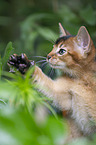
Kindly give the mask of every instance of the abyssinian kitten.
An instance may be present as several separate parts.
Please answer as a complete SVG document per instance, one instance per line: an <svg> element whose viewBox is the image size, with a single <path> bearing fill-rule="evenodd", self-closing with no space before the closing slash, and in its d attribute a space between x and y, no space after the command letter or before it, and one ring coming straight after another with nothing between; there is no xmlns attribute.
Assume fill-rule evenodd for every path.
<svg viewBox="0 0 96 145"><path fill-rule="evenodd" d="M82 136L89 136L96 132L96 78L95 73L96 69L95 54L95 48L92 40L87 30L84 26L81 26L76 36L73 36L66 31L64 29L61 24L59 24L61 32L61 36L57 40L53 47L52 51L47 55L47 59L46 60L52 68L58 69L62 70L63 74L60 78L59 76L56 80L53 80L44 74L41 69L37 66L35 66L35 69L33 77L34 79L34 83L36 83L38 87L39 85L39 90L43 93L48 97L53 98L55 104L58 104L59 108L61 108L62 111L65 110L67 111L67 118L70 130L69 140L73 138L76 138ZM19 69L20 72L24 74L26 70L27 70L32 62L29 61L25 54L20 55L22 56L18 56L15 54L10 57L10 59L8 62L9 65L12 65ZM19 59L17 58L21 59L21 62L17 60Z"/></svg>

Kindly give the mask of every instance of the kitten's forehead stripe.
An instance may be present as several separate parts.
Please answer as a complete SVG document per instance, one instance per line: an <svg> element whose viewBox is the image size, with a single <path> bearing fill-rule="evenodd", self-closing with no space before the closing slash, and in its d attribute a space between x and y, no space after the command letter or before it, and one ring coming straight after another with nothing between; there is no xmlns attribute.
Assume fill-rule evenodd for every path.
<svg viewBox="0 0 96 145"><path fill-rule="evenodd" d="M71 37L75 37L72 35L66 35L68 36L64 36L57 39L55 43L56 45L61 41L63 41L61 40L65 41Z"/></svg>

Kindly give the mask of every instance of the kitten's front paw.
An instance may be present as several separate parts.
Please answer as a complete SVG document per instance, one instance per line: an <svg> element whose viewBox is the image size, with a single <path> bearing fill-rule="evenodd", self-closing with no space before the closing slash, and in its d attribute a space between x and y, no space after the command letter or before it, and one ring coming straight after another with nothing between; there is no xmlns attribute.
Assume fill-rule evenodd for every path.
<svg viewBox="0 0 96 145"><path fill-rule="evenodd" d="M25 73L32 64L33 67L35 63L33 62L35 61L30 61L25 54L17 55L18 54L14 54L12 55L11 56L9 60L8 59L8 64L9 66L13 66L14 67L18 70L23 74L25 74Z"/></svg>

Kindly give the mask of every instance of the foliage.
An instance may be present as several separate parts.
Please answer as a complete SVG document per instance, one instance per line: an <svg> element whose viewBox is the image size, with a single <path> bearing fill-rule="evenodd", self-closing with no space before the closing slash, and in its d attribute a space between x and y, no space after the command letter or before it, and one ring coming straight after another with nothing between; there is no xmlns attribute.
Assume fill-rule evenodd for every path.
<svg viewBox="0 0 96 145"><path fill-rule="evenodd" d="M5 144L8 145L28 145L32 144L37 145L54 145L58 144L63 141L64 135L66 135L66 129L63 125L63 123L59 121L52 117L49 117L47 118L45 123L41 124L37 124L34 118L33 117L35 116L32 116L27 112L22 111L22 112L19 110L14 110L13 108L9 108L9 107L1 111L0 120L0 144L5 145ZM6 141L5 139L6 137Z"/></svg>
<svg viewBox="0 0 96 145"><path fill-rule="evenodd" d="M32 82L33 80L30 78L34 70L34 68L30 68L27 73L23 76L18 72L15 74L11 74L7 72L3 72L3 75L7 76L5 77L9 77L13 80L4 79L6 80L0 82L0 95L1 99L5 99L3 100L8 102L7 103L11 104L11 106L17 106L22 107L26 109L31 113L33 112L34 106L38 105L39 104L45 105L54 115L56 117L57 117L55 112L48 103L45 102L47 101L51 101L51 100L43 96L41 98L41 94L36 91L35 83L34 85ZM10 96L10 100L9 98Z"/></svg>
<svg viewBox="0 0 96 145"><path fill-rule="evenodd" d="M9 42L6 47L6 49L3 57L2 59L0 55L0 79L1 77L2 71L4 67L7 62L7 61L10 56L12 49L13 51L12 42Z"/></svg>

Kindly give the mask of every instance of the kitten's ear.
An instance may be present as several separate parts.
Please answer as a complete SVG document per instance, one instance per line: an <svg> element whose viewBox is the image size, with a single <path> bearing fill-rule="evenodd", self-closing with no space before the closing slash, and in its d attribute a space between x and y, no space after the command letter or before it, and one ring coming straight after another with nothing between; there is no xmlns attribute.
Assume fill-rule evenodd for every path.
<svg viewBox="0 0 96 145"><path fill-rule="evenodd" d="M90 36L86 28L84 27L86 26L81 26L76 37L77 41L77 45L80 46L77 48L81 49L82 54L87 54L90 50Z"/></svg>
<svg viewBox="0 0 96 145"><path fill-rule="evenodd" d="M65 30L61 24L62 23L59 23L60 35L60 37L68 35L72 35L67 31Z"/></svg>

